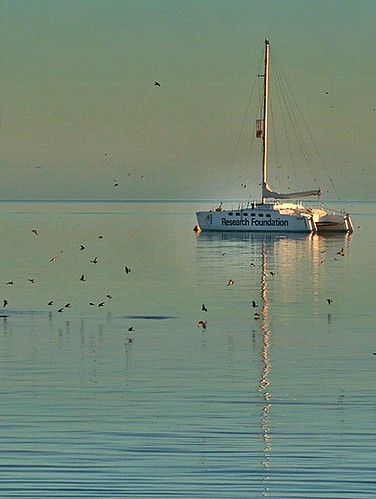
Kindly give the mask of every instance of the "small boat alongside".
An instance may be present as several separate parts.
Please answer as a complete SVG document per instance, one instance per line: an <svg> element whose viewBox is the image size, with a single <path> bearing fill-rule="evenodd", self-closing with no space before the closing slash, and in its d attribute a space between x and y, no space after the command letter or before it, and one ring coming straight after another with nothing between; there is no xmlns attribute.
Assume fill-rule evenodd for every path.
<svg viewBox="0 0 376 499"><path fill-rule="evenodd" d="M312 233L328 233L335 232L350 233L354 230L350 215L344 212L330 211L321 207L313 207L302 204L301 199L310 196L320 197L321 189L284 193L279 193L272 189L267 182L268 162L268 145L269 93L270 49L269 41L265 40L264 74L258 75L264 79L262 113L261 118L256 120L256 137L262 140L262 197L261 201L239 203L237 209L223 209L222 202L216 209L196 212L197 222L196 230L209 231L277 232Z"/></svg>

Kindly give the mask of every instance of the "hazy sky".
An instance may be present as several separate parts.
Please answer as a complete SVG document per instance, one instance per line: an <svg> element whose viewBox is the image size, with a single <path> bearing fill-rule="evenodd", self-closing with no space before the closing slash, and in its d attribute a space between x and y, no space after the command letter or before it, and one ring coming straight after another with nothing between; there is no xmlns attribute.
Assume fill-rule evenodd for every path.
<svg viewBox="0 0 376 499"><path fill-rule="evenodd" d="M1 172L0 199L128 199L147 198L176 199L221 198L234 153L244 113L263 49L264 38L268 37L314 136L339 196L344 199L376 199L376 115L375 0L44 0L0 0L0 47L1 55L0 108ZM259 166L255 165L249 195L259 197ZM237 181L230 177L229 195L247 197ZM162 87L153 86L156 79Z"/></svg>

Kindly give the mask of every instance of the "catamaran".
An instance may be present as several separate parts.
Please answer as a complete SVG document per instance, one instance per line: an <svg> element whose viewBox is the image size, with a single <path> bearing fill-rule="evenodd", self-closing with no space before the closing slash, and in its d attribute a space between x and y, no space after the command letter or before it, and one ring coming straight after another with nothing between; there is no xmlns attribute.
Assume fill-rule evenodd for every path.
<svg viewBox="0 0 376 499"><path fill-rule="evenodd" d="M263 94L262 117L256 121L256 137L262 139L262 197L261 202L258 201L239 205L237 209L222 209L222 202L217 209L206 211L200 211L196 213L198 225L195 230L210 231L234 231L257 232L291 232L298 233L335 232L352 233L353 226L349 213L330 211L320 207L309 207L293 200L300 200L308 196L321 196L320 189L296 192L280 193L273 190L267 182L268 154L269 83L270 49L269 39L265 39L264 75L258 75L264 78ZM283 203L279 200L288 200ZM274 198L273 202L267 201Z"/></svg>

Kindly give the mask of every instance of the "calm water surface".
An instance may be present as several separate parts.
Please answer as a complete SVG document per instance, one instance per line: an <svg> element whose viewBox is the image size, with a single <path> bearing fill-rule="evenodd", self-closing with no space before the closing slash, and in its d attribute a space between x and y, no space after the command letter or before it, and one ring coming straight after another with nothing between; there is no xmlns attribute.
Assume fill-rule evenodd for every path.
<svg viewBox="0 0 376 499"><path fill-rule="evenodd" d="M376 498L376 383L375 284L376 204L359 202L350 207L356 230L350 237L194 234L194 210L210 206L204 203L3 203L0 278L0 354L1 401L0 424L0 497L22 497L303 498ZM198 320L207 320L207 330L198 327Z"/></svg>

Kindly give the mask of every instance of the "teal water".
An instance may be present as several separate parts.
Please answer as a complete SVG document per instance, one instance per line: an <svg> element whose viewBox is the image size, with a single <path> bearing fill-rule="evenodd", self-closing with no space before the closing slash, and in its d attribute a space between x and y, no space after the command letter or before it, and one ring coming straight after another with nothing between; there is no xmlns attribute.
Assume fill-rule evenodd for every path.
<svg viewBox="0 0 376 499"><path fill-rule="evenodd" d="M0 311L0 497L25 497L320 498L372 498L376 496L376 386L375 283L376 203L354 203L350 208L356 230L351 236L265 236L193 233L194 211L210 205L196 202L54 203L3 203L0 275L0 306L8 302ZM207 330L198 327L198 320L207 320Z"/></svg>

